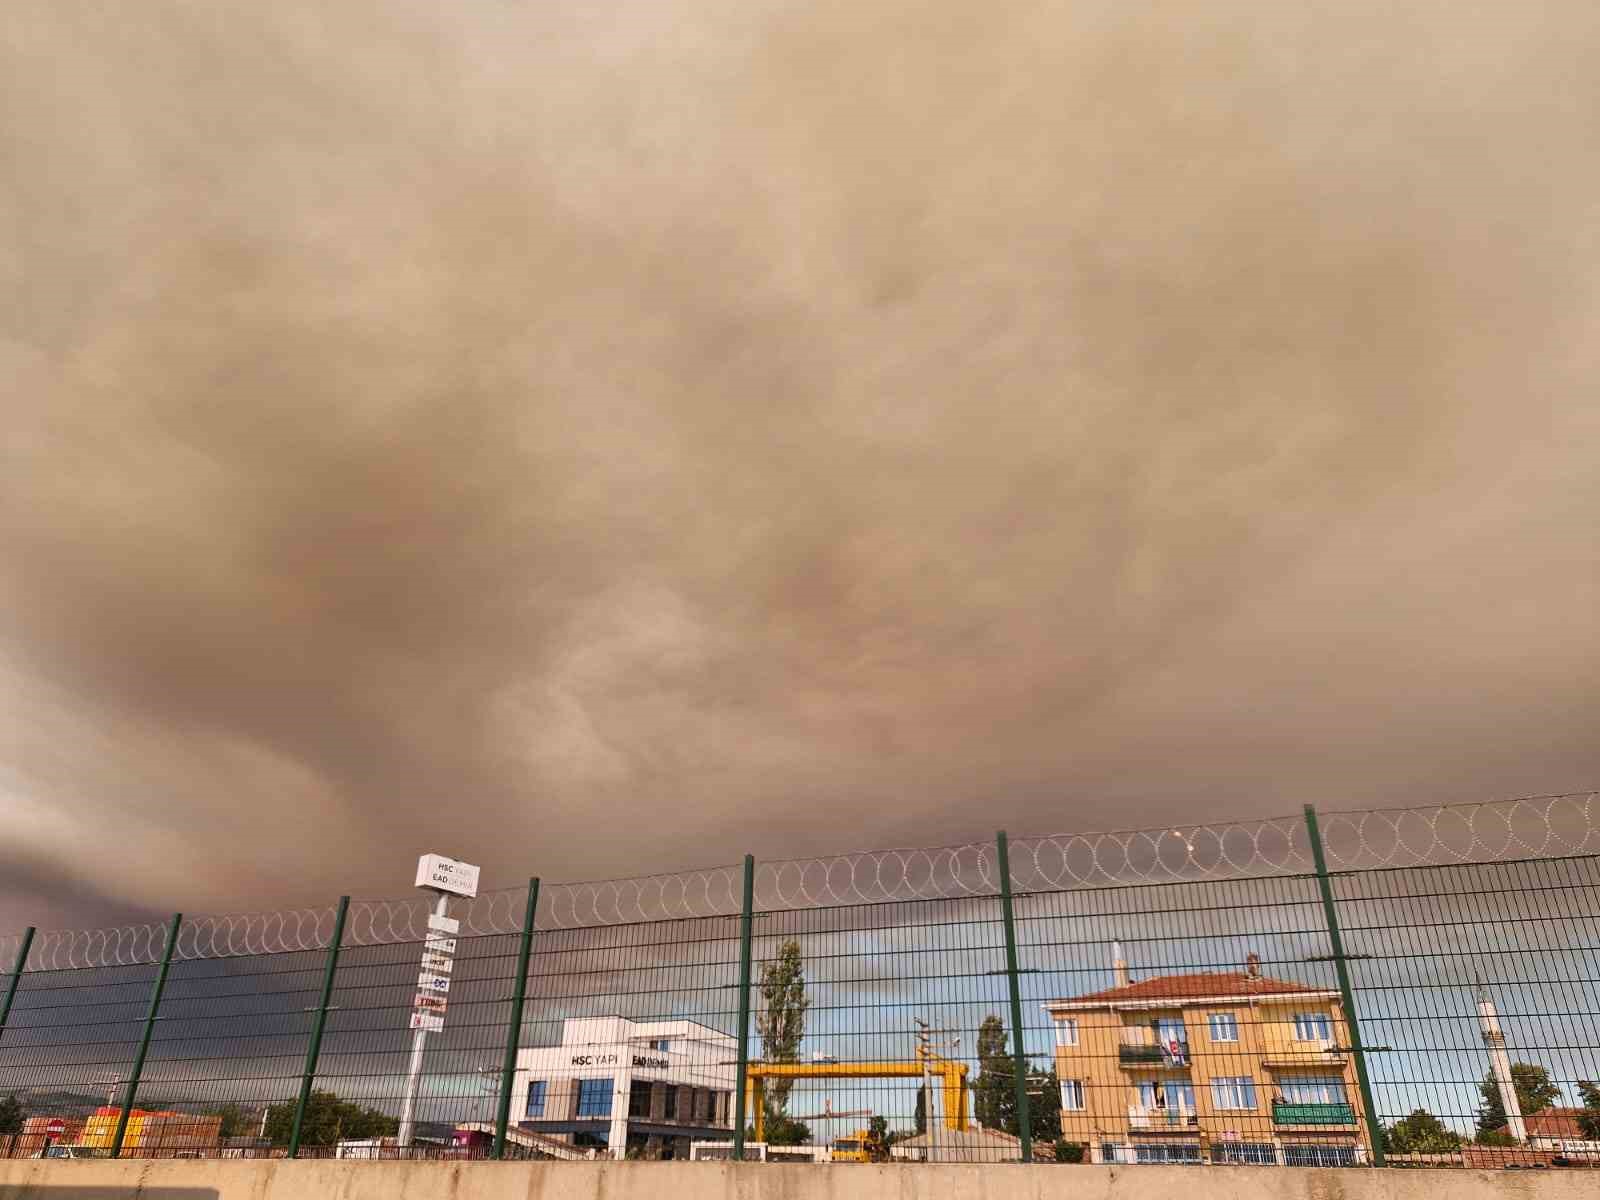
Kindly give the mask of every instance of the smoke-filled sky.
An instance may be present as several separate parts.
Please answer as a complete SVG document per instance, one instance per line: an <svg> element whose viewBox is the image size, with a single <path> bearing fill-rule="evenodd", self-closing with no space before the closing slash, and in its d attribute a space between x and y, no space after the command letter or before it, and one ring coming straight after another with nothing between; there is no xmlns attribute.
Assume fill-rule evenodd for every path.
<svg viewBox="0 0 1600 1200"><path fill-rule="evenodd" d="M1600 312L1600 9L1591 3L1010 3L982 6L775 0L511 3L11 0L0 14L0 348L5 426L0 521L0 928L408 891L415 854L433 848L483 863L488 887L857 847L1294 811L1498 797L1595 786Z"/></svg>

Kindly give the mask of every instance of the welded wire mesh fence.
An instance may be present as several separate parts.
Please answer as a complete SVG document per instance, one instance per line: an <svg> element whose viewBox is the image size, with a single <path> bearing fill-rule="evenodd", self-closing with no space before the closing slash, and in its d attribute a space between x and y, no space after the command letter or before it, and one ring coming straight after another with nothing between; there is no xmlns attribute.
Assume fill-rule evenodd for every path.
<svg viewBox="0 0 1600 1200"><path fill-rule="evenodd" d="M511 889L439 906L431 895L271 914L0 938L0 1153L14 1156L744 1158L778 1161L1217 1163L1269 1166L1600 1166L1600 819L1592 794L1453 808L1333 814L1127 834L1067 835L718 867L674 876Z"/></svg>

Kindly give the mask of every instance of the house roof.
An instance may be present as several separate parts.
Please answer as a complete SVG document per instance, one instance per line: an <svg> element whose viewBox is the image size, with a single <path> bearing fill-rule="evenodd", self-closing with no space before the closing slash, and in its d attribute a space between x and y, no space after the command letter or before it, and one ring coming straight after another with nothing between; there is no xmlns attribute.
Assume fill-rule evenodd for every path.
<svg viewBox="0 0 1600 1200"><path fill-rule="evenodd" d="M1583 1109L1552 1107L1524 1116L1524 1125L1528 1136L1568 1140L1584 1140L1586 1136L1577 1122Z"/></svg>
<svg viewBox="0 0 1600 1200"><path fill-rule="evenodd" d="M1327 995L1329 991L1299 983L1241 972L1201 972L1160 976L1051 1003L1047 1007L1091 1007L1170 1000L1206 999L1210 1000L1239 999L1283 995Z"/></svg>

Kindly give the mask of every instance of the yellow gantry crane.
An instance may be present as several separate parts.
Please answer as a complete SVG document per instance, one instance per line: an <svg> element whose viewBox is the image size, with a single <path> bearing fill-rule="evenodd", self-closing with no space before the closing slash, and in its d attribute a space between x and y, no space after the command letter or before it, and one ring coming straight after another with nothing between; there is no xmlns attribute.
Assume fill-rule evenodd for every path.
<svg viewBox="0 0 1600 1200"><path fill-rule="evenodd" d="M774 1063L752 1062L747 1067L747 1111L753 1113L754 1141L764 1141L764 1098L767 1079L920 1078L926 1073L942 1078L943 1119L947 1128L963 1132L967 1127L967 1065L942 1058L919 1045L916 1061L876 1062Z"/></svg>

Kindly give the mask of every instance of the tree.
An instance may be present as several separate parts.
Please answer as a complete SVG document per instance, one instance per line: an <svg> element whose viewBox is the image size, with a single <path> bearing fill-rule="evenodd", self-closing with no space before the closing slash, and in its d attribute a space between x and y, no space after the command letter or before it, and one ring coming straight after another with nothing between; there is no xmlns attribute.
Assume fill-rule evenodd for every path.
<svg viewBox="0 0 1600 1200"><path fill-rule="evenodd" d="M1394 1123L1385 1133L1385 1146L1390 1153L1405 1154L1447 1153L1459 1147L1462 1140L1460 1135L1448 1129L1435 1115L1419 1107L1408 1116Z"/></svg>
<svg viewBox="0 0 1600 1200"><path fill-rule="evenodd" d="M872 1161L887 1161L889 1157L889 1150L895 1139L893 1134L889 1131L887 1119L879 1114L869 1117L866 1142L866 1148Z"/></svg>
<svg viewBox="0 0 1600 1200"><path fill-rule="evenodd" d="M364 1108L327 1091L314 1090L310 1094L302 1127L302 1144L309 1146L327 1146L345 1140L393 1136L398 1130L398 1120L374 1108ZM266 1135L273 1145L287 1145L290 1139L296 1105L292 1102L269 1106L266 1122Z"/></svg>
<svg viewBox="0 0 1600 1200"><path fill-rule="evenodd" d="M914 1127L916 1135L921 1136L927 1132L927 1087L919 1086L917 1093L917 1098L914 1113Z"/></svg>
<svg viewBox="0 0 1600 1200"><path fill-rule="evenodd" d="M972 1084L974 1096L974 1114L978 1123L987 1128L1013 1131L1017 1123L1013 1080L1014 1062L1006 1049L1007 1037L1004 1023L998 1015L990 1014L985 1017L978 1030L976 1050L979 1066L979 1074Z"/></svg>
<svg viewBox="0 0 1600 1200"><path fill-rule="evenodd" d="M220 1118L219 1139L229 1139L245 1135L248 1131L247 1119L244 1111L236 1102L223 1105L212 1114Z"/></svg>
<svg viewBox="0 0 1600 1200"><path fill-rule="evenodd" d="M1600 1140L1600 1086L1592 1081L1580 1081L1577 1086L1582 1105L1577 1117L1577 1122L1585 1138L1591 1140Z"/></svg>
<svg viewBox="0 0 1600 1200"><path fill-rule="evenodd" d="M23 1131L25 1116L24 1108L14 1093L0 1101L0 1135L16 1135Z"/></svg>
<svg viewBox="0 0 1600 1200"><path fill-rule="evenodd" d="M1059 1163L1080 1163L1084 1161L1086 1146L1082 1143L1069 1142L1064 1138L1057 1138L1053 1145L1055 1160Z"/></svg>
<svg viewBox="0 0 1600 1200"><path fill-rule="evenodd" d="M1512 1080L1520 1110L1525 1117L1549 1107L1561 1098L1560 1089L1551 1081L1548 1071L1540 1065L1514 1061L1511 1065ZM1480 1136L1506 1126L1507 1118L1499 1086L1491 1070L1480 1084L1481 1103L1477 1119L1477 1129Z"/></svg>
<svg viewBox="0 0 1600 1200"><path fill-rule="evenodd" d="M1055 1067L1041 1073L1030 1068L1028 1087L1030 1130L1035 1142L1053 1141L1061 1136L1063 1131L1061 1085ZM1014 1129L1007 1132L1020 1132Z"/></svg>
<svg viewBox="0 0 1600 1200"><path fill-rule="evenodd" d="M767 1144L775 1146L799 1145L810 1144L812 1136L809 1126L802 1122L791 1117L785 1112L768 1109L764 1117L764 1139ZM747 1126L747 1140L756 1141L754 1126Z"/></svg>
<svg viewBox="0 0 1600 1200"><path fill-rule="evenodd" d="M770 1063L791 1063L797 1061L799 1044L803 1038L809 1001L807 997L803 963L799 943L791 938L780 945L776 957L762 966L760 982L762 1009L757 1016L757 1027L761 1037L763 1061ZM773 1116L786 1113L788 1100L794 1081L790 1079L772 1079L767 1082L766 1094L767 1122L770 1134Z"/></svg>

